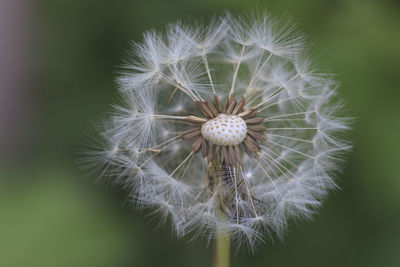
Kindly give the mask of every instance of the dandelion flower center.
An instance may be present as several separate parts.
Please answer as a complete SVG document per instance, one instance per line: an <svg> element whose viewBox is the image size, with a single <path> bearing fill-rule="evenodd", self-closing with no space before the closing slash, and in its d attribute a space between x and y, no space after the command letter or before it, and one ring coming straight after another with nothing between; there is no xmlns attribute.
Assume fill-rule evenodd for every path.
<svg viewBox="0 0 400 267"><path fill-rule="evenodd" d="M247 126L244 120L240 117L236 115L219 114L216 118L210 120L203 124L201 129L201 133L205 139L215 145L220 146L236 146L242 143L247 133Z"/></svg>
<svg viewBox="0 0 400 267"><path fill-rule="evenodd" d="M264 117L257 117L257 111L252 108L249 109L245 108L246 100L243 96L238 102L232 94L226 100L223 109L218 95L214 95L215 107L211 102L205 101L196 101L195 103L199 111L205 117L199 117L191 115L184 118L188 123L192 124L193 128L181 133L182 139L185 140L195 139L192 145L192 154L201 151L203 158L207 158L209 162L217 163L215 161L221 160L220 164L232 166L237 166L241 165L242 149L250 156L256 156L260 151L259 142L264 141L267 128L262 125L264 121ZM214 156L219 153L219 157Z"/></svg>

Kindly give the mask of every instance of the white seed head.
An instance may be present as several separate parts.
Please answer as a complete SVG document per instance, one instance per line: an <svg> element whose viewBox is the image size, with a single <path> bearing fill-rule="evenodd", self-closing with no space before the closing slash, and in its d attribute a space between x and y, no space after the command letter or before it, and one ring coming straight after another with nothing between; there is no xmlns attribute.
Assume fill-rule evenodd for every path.
<svg viewBox="0 0 400 267"><path fill-rule="evenodd" d="M287 223L297 218L310 218L320 206L328 191L335 186L333 175L339 168L342 156L351 147L342 134L349 129L348 119L339 116L342 105L337 102L337 83L328 76L311 69L304 40L288 23L278 23L264 13L245 17L237 17L227 14L205 26L189 26L179 23L168 26L164 34L153 31L144 34L143 43L133 43L122 74L118 80L122 103L114 106L114 113L103 123L98 148L87 153L84 163L89 167L97 166L101 175L129 191L129 196L138 208L150 208L171 222L178 235L194 233L195 237L204 235L214 239L217 228L230 233L234 244L238 246L248 244L251 248L259 241L269 237L271 232L282 238L287 228ZM217 106L215 94L222 102Z"/></svg>
<svg viewBox="0 0 400 267"><path fill-rule="evenodd" d="M209 141L213 144L219 146L236 146L242 143L247 133L247 126L244 120L240 117L236 115L219 114L216 118L211 119L202 125L201 133L205 139Z"/></svg>

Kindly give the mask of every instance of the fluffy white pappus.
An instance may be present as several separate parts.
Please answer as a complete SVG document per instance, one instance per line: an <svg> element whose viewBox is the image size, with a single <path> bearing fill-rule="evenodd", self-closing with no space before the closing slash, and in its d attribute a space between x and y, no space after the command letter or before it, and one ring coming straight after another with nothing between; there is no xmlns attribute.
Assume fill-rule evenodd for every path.
<svg viewBox="0 0 400 267"><path fill-rule="evenodd" d="M127 189L135 207L153 209L152 215L161 215L161 223L170 219L177 236L205 237L212 241L218 231L228 234L236 247L246 246L253 250L259 243L271 240L273 236L284 238L289 221L311 218L320 207L330 189L337 188L333 178L340 169L345 154L352 146L346 138L351 120L343 115L344 106L337 93L338 85L331 75L317 72L306 54L309 49L304 37L288 22L281 23L265 13L236 16L228 14L213 19L209 25L196 23L192 26L179 23L168 25L165 32L145 32L143 43L133 43L118 80L122 100L103 124L99 149L87 152L84 162L89 168L97 167L101 175ZM200 132L201 124L218 115L201 112L201 102L213 112L230 114L229 108L224 110L224 103L231 103L233 97L238 100L244 98L242 110L256 112L258 118L247 121L248 139L236 147L224 147L217 145L212 149ZM229 163L226 158L229 153L237 157L237 163ZM248 151L248 141L253 139L253 153ZM245 121L248 113L241 112ZM253 127L254 120L260 125Z"/></svg>
<svg viewBox="0 0 400 267"><path fill-rule="evenodd" d="M131 161L123 155L116 157L119 150L120 139L110 136L105 133L99 133L88 132L89 139L82 145L87 149L82 149L79 153L81 157L79 161L79 165L86 171L93 175L97 176L99 180L107 182L115 182L114 179L109 178L120 174L122 166L129 165Z"/></svg>
<svg viewBox="0 0 400 267"><path fill-rule="evenodd" d="M292 58L307 47L303 36L298 33L294 24L290 23L289 19L275 19L265 12L261 13L256 13L252 12L244 16L234 16L229 13L225 14L231 25L235 25L235 27L231 27L229 33L230 37L237 43L243 46L251 46L253 45L259 48L264 52L275 55L275 56ZM248 24L250 20L252 24Z"/></svg>
<svg viewBox="0 0 400 267"><path fill-rule="evenodd" d="M128 94L124 93L121 105L113 105L113 110L114 110L109 123L104 125L105 131L114 138L117 138L121 140L120 146L125 149L130 148L128 149L138 150L142 147L150 147L154 145L156 141L156 127L160 127L162 123L155 118L154 115L156 111L156 97L157 93L153 89L145 87Z"/></svg>
<svg viewBox="0 0 400 267"><path fill-rule="evenodd" d="M118 79L119 86L122 91L134 90L142 87L146 85L155 83L159 80L162 66L163 66L164 57L163 52L165 50L165 46L157 32L151 31L144 34L144 38L142 43L131 42L131 48L128 52L120 71L121 75ZM135 71L136 75L130 75L131 71Z"/></svg>

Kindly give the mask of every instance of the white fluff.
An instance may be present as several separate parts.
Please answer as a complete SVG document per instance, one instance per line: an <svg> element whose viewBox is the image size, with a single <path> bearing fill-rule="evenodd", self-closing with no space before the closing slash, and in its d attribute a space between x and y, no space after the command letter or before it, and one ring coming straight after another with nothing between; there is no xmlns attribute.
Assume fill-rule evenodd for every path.
<svg viewBox="0 0 400 267"><path fill-rule="evenodd" d="M194 232L194 237L206 235L213 239L217 228L223 229L231 235L237 247L246 244L253 248L257 242L269 239L273 231L278 237L283 237L289 220L299 218L309 219L319 207L328 190L336 186L331 177L337 171L341 155L351 147L342 137L341 132L349 130L348 119L337 116L343 106L335 101L337 84L327 74L320 74L310 68L310 63L304 55L306 50L304 39L288 23L281 25L265 14L235 17L227 13L222 18L213 20L209 26L196 25L192 27L179 23L168 26L165 33L147 32L142 43L133 43L118 83L124 104L114 106L115 111L104 124L103 134L104 142L99 150L89 153L87 164L100 166L101 174L130 189L130 196L139 207L150 207L165 219L170 218L178 235ZM218 185L212 192L206 188L207 163L200 155L191 153L191 144L180 140L178 133L188 129L180 118L197 112L193 101L202 100L212 100L215 93L224 99L232 92L239 100L243 95L247 98L246 107L258 107L259 115L265 118L264 126L268 128L265 134L266 140L260 144L261 151L258 157L243 156L242 167L231 169L242 182L240 188L242 195L235 193L239 186ZM232 200L233 214L221 214L217 204L221 195L229 195ZM159 153L153 152L147 148L158 149Z"/></svg>

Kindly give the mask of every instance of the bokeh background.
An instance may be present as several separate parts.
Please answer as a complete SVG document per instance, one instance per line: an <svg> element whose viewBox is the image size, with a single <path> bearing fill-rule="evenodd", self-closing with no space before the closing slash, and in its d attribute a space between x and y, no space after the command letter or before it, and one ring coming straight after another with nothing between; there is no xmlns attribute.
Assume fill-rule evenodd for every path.
<svg viewBox="0 0 400 267"><path fill-rule="evenodd" d="M120 189L94 183L93 178L83 174L77 166L77 152L88 128L104 116L117 95L115 83L116 70L131 40L140 41L142 32L150 28L162 29L166 23L174 22L178 19L206 18L227 8L238 13L250 8L266 9L276 16L287 14L314 43L314 59L323 70L334 72L341 83L340 92L347 101L350 115L357 118L351 135L355 146L338 181L341 190L332 192L320 212L313 221L291 226L286 240L260 246L257 253L240 252L232 258L232 266L400 266L400 2L395 0L205 0L133 0L113 1L91 0L0 0L0 266L192 266L211 266L212 249L202 241L192 243L174 237L169 226L157 228L157 222L150 220L124 203L125 198Z"/></svg>

